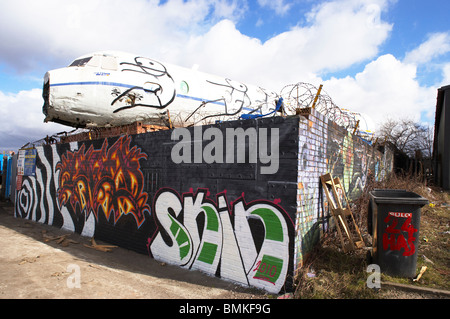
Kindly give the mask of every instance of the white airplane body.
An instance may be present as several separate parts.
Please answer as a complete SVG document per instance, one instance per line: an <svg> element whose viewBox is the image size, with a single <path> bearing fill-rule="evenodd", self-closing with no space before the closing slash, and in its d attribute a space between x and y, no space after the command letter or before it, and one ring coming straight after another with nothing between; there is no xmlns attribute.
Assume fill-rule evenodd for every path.
<svg viewBox="0 0 450 319"><path fill-rule="evenodd" d="M274 113L280 109L282 101L276 93L268 91L256 86L251 86L224 78L181 67L159 62L151 59L127 53L103 51L86 55L76 59L70 66L45 73L43 94L44 102L43 111L46 116L45 122L51 121L75 127L107 127L124 125L140 121L145 123L161 125L168 116L174 126L186 126L200 124L208 124L220 121L263 116Z"/></svg>

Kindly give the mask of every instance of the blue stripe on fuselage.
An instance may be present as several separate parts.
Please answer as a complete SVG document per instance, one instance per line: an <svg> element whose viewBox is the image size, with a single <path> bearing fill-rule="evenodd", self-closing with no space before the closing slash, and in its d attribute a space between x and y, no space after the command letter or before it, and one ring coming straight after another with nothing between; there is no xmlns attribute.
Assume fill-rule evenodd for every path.
<svg viewBox="0 0 450 319"><path fill-rule="evenodd" d="M135 85L130 85L121 83L113 82L108 82L92 81L89 81L85 82L76 82L58 83L49 85L52 87L57 86L63 86L82 85L96 85L115 86L131 88L135 87Z"/></svg>
<svg viewBox="0 0 450 319"><path fill-rule="evenodd" d="M64 86L81 85L98 85L111 86L115 86L129 88L137 87L138 86L121 83L113 82L91 81L88 81L84 82L75 82L59 83L51 84L50 87ZM186 95L178 94L176 96L179 98L189 99L202 102L208 102L207 100L200 98ZM225 104L226 103L215 101L210 101L209 103L220 105L224 106Z"/></svg>

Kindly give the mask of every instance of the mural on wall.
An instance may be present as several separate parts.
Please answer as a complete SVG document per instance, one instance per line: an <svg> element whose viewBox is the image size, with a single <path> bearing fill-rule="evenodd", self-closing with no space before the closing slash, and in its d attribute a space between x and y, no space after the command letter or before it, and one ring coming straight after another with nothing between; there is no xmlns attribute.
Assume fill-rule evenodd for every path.
<svg viewBox="0 0 450 319"><path fill-rule="evenodd" d="M153 237L149 239L148 245L149 253L155 258L190 269L197 269L205 272L248 285L262 288L272 292L278 292L284 286L290 265L290 248L293 229L293 222L278 204L265 200L258 200L246 203L243 195L233 202L229 203L225 191L216 195L216 202L209 198L210 194L207 189L200 189L195 193L191 191L180 196L177 192L171 189L163 188L155 195L153 210L158 227Z"/></svg>
<svg viewBox="0 0 450 319"><path fill-rule="evenodd" d="M320 238L320 232L328 229L329 216L328 203L321 189L319 177L328 172L334 176L340 178L349 200L354 200L358 198L364 189L371 175L377 180L382 179L392 166L392 154L387 149L383 154L376 151L374 147L349 131L333 122L329 121L326 117L315 110L311 110L307 118L300 120L299 140L297 214L296 236L295 247L296 268L301 267L306 256Z"/></svg>
<svg viewBox="0 0 450 319"><path fill-rule="evenodd" d="M215 276L242 284L261 288L273 293L293 288L294 216L287 213L283 206L288 207L293 205L286 193L268 197L265 191L256 191L247 184L231 184L229 179L223 179L223 187L213 186L209 189L206 181L204 187L198 185L198 173L188 167L176 165L177 173L170 162L170 147L161 147L162 143L174 143L170 138L170 132L161 132L158 138L148 138L133 136L37 147L36 176L25 176L15 204L15 216L51 225L148 254L153 258L189 269L196 269ZM160 175L158 185L152 185L149 173L158 170ZM183 187L173 185L180 185L180 177L183 177ZM292 159L293 168L297 161ZM199 168L208 166L200 163ZM196 188L185 190L191 185Z"/></svg>
<svg viewBox="0 0 450 319"><path fill-rule="evenodd" d="M311 116L307 119L300 120L299 127L298 177L297 214L298 225L297 229L298 235L296 239L296 255L297 265L302 264L304 257L304 252L310 251L320 238L320 228L321 222L320 217L319 196L320 198L319 176L326 173L327 158L325 157L327 148L328 129L324 115L313 111L315 116Z"/></svg>
<svg viewBox="0 0 450 319"><path fill-rule="evenodd" d="M171 131L164 131L99 140L37 147L35 176L25 176L16 197L15 216L51 225L121 246L187 269L196 269L221 278L247 285L261 288L273 293L292 289L294 270L301 266L306 255L320 239L321 230L327 230L326 201L321 195L319 176L327 172L340 177L346 176L346 191L355 194L365 185L368 174L377 167L382 167L387 157L352 136L330 124L323 116L313 111L308 118L266 119L245 121L246 125L255 125L259 128L276 127L279 131L280 166L275 174L260 174L258 167L240 163L191 163L184 165L175 164L171 159L171 149L178 142L171 140ZM222 130L243 125L238 121L215 125ZM242 167L251 169L254 174L241 176ZM238 170L240 174L226 174L231 170Z"/></svg>
<svg viewBox="0 0 450 319"><path fill-rule="evenodd" d="M55 224L62 228L63 223L57 218L66 211L58 213L58 206L55 197L51 195L56 193L57 182L54 178L54 170L53 157L59 158L56 152L56 144L50 147L37 147L35 176L23 176L22 184L18 186L19 189L16 196L15 209L15 216L51 225Z"/></svg>
<svg viewBox="0 0 450 319"><path fill-rule="evenodd" d="M115 224L121 216L130 214L134 216L138 229L145 220L144 212L150 210L147 201L148 195L143 190L143 175L140 169L139 159L147 159L147 155L135 146L130 149L131 137L121 136L109 149L106 138L100 150L94 150L92 144L86 152L84 143L76 152L68 151L56 166L56 172L59 172L59 187L57 191L57 195L60 206L71 205L73 211L77 214L84 214L87 219L92 212L98 221L98 214L103 212L108 220L112 214Z"/></svg>
<svg viewBox="0 0 450 319"><path fill-rule="evenodd" d="M333 129L334 134L329 134L327 148L327 172L329 172L334 176L340 177L348 198L352 200L358 198L365 187L370 174L377 180L383 178L386 172L390 170L390 163L392 160L387 151L383 154L375 151L375 148L360 138L343 129Z"/></svg>
<svg viewBox="0 0 450 319"><path fill-rule="evenodd" d="M24 177L20 189L17 193L15 208L16 217L24 218L66 229L87 236L94 236L100 213L107 220L112 220L115 225L124 215L134 216L135 228L141 227L145 220L145 215L150 213L147 194L143 189L144 183L139 161L143 159L147 159L147 155L135 146L130 148L130 137L123 136L109 147L106 138L99 149L95 149L92 144L87 151L84 142L79 148L76 142L68 144L37 147L36 168L36 175Z"/></svg>

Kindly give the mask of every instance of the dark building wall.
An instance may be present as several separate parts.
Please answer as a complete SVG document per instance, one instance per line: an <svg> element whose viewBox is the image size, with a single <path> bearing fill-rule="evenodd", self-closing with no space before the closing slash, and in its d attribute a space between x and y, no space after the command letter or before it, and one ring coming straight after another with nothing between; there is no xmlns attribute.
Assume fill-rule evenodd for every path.
<svg viewBox="0 0 450 319"><path fill-rule="evenodd" d="M445 189L450 189L450 86L446 86L438 89L436 110L435 129L433 153L434 173L435 183Z"/></svg>

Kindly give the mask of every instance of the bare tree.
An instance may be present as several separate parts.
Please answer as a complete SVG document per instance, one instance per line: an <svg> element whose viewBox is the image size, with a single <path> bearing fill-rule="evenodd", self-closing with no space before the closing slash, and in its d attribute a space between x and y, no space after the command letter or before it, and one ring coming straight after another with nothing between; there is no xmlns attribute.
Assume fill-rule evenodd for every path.
<svg viewBox="0 0 450 319"><path fill-rule="evenodd" d="M433 129L408 118L403 118L399 119L388 119L382 124L377 134L378 139L390 142L398 148L402 152L410 157L414 157L416 152L420 151L424 157L430 157L431 155L433 140Z"/></svg>

